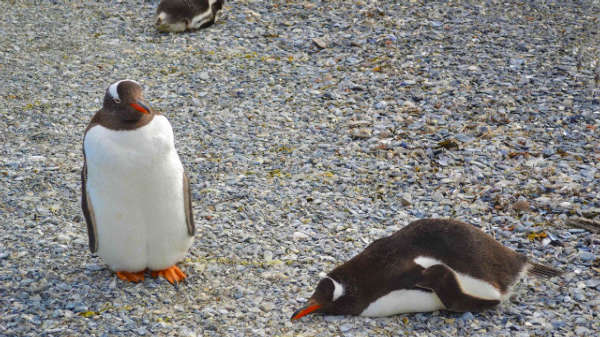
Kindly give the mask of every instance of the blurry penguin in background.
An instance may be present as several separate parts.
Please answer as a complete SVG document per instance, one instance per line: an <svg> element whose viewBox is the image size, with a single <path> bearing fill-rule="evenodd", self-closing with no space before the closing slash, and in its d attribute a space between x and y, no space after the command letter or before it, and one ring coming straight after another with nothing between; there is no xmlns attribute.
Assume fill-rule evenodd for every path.
<svg viewBox="0 0 600 337"><path fill-rule="evenodd" d="M182 32L187 30L191 30L209 27L215 22L216 13L223 7L223 0L162 0L158 6L156 16L156 29L163 32Z"/></svg>

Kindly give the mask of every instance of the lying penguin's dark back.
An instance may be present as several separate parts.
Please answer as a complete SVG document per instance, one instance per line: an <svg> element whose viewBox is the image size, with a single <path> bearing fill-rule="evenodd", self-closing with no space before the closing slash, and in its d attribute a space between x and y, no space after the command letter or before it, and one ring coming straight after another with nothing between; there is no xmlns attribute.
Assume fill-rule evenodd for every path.
<svg viewBox="0 0 600 337"><path fill-rule="evenodd" d="M403 241L410 246L415 258L419 256L426 256L434 258L450 266L457 271L479 279L495 279L498 283L497 285L503 293L516 279L528 258L504 246L482 231L474 226L460 221L437 219L422 219L414 222L390 237L391 241L397 236L404 236Z"/></svg>

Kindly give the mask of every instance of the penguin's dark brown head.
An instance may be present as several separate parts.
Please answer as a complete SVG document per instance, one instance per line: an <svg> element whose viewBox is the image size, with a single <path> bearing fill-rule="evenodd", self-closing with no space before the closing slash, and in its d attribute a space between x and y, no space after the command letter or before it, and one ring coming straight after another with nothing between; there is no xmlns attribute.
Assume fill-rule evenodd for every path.
<svg viewBox="0 0 600 337"><path fill-rule="evenodd" d="M144 102L142 94L142 88L136 81L130 80L120 80L110 85L106 91L103 104L103 109L115 112L117 118L125 122L136 122L145 117L147 117L153 113L150 107Z"/></svg>
<svg viewBox="0 0 600 337"><path fill-rule="evenodd" d="M345 286L329 276L320 280L315 291L304 307L298 310L292 315L291 320L296 320L306 315L314 313L333 314L342 314L345 313L339 310L344 305L338 302L343 302L346 294Z"/></svg>

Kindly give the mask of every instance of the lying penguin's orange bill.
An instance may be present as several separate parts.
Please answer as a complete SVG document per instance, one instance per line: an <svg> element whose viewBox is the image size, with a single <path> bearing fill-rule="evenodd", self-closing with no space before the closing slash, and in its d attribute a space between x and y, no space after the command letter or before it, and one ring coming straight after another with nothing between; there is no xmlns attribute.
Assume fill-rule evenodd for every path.
<svg viewBox="0 0 600 337"><path fill-rule="evenodd" d="M296 312L291 318L291 320L296 320L311 313L316 310L322 307L318 304L313 304L315 305L310 305Z"/></svg>

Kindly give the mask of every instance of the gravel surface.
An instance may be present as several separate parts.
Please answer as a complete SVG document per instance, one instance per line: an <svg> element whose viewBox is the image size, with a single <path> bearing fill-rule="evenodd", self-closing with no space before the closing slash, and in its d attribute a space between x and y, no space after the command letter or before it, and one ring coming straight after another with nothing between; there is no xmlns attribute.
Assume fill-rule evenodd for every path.
<svg viewBox="0 0 600 337"><path fill-rule="evenodd" d="M205 30L177 35L157 33L152 24L157 1L0 1L0 43L0 336L108 336L112 335L181 336L378 336L397 335L424 336L597 336L600 330L600 111L600 3L596 1L487 1L483 2L383 1L227 1L214 26ZM85 226L79 204L82 134L111 82L128 77L141 82L148 102L171 119L178 149L192 182L194 213L199 233L182 267L190 278L178 287L149 277L142 284L125 284L89 253ZM529 278L516 287L513 300L483 314L439 312L378 318L312 316L291 324L289 317L311 293L320 275L362 250L371 241L400 229L414 219L433 216L453 217L478 225L506 245L565 272L564 276L547 281Z"/></svg>

